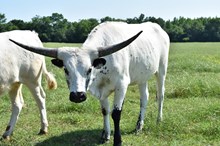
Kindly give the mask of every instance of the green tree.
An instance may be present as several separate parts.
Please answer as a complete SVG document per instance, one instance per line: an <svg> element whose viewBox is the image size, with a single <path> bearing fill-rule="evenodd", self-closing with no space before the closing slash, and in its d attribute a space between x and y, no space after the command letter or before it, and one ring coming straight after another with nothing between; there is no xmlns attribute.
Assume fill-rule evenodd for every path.
<svg viewBox="0 0 220 146"><path fill-rule="evenodd" d="M191 42L198 41L204 41L203 36L203 35L205 28L204 24L198 19L196 21L192 21L191 28L188 29L189 32L188 32L190 35L190 40Z"/></svg>
<svg viewBox="0 0 220 146"><path fill-rule="evenodd" d="M38 32L39 36L43 42L75 42L80 43L84 42L90 32L93 28L99 24L99 20L91 18L92 19L84 19L78 22L70 22L65 19L62 14L54 13L50 16L42 16L44 17L37 16L33 17L31 22L25 22L22 20L18 20L14 19L6 23L5 15L0 13L0 32L8 31L16 29L21 29L34 30ZM167 32L170 37L171 42L177 42L188 41L192 42L197 41L210 41L208 42L216 41L220 41L220 18L217 17L213 18L199 18L193 19L181 17L176 18L176 17L172 20L165 21L161 18L149 17L145 17L145 14L141 14L137 17L124 19L118 19L107 16L100 19L101 23L108 21L123 21L129 23L141 23L150 21L158 24Z"/></svg>
<svg viewBox="0 0 220 146"><path fill-rule="evenodd" d="M66 36L66 34L65 36L68 27L68 23L67 19L64 18L62 14L55 13L54 12L50 18L49 16L50 20L50 24L52 27L52 31L50 36L52 41L59 42L65 42L67 41Z"/></svg>
<svg viewBox="0 0 220 146"><path fill-rule="evenodd" d="M87 20L82 20L78 23L77 24L75 30L75 34L76 42L84 42L87 37L89 33L93 28L99 24L98 21L98 20L92 18Z"/></svg>
<svg viewBox="0 0 220 146"><path fill-rule="evenodd" d="M170 38L170 40L175 41L173 42L183 41L182 39L184 35L184 31L182 27L175 24L172 23L174 22L167 21L166 24L166 30Z"/></svg>
<svg viewBox="0 0 220 146"><path fill-rule="evenodd" d="M45 16L43 17L37 16L33 18L32 19L32 29L38 32L40 37L42 41L59 42L67 42L66 35L65 36L69 23L63 16L62 14L54 13L50 16Z"/></svg>
<svg viewBox="0 0 220 146"><path fill-rule="evenodd" d="M37 32L38 32L40 39L44 42L48 42L52 41L50 37L52 31L52 27L50 22L51 22L49 17L41 17L37 15L38 16L36 16L33 18L32 19L31 25L32 27L31 29L36 31Z"/></svg>
<svg viewBox="0 0 220 146"><path fill-rule="evenodd" d="M0 13L0 32L4 32L5 31L5 27L6 23L5 25L7 18L6 20L5 15Z"/></svg>
<svg viewBox="0 0 220 146"><path fill-rule="evenodd" d="M108 16L105 17L100 19L101 24L102 23L108 21L126 21L122 19L120 19L112 18Z"/></svg>
<svg viewBox="0 0 220 146"><path fill-rule="evenodd" d="M213 18L212 20L211 18L205 26L205 33L209 35L206 35L206 39L205 37L206 41L212 42L211 41L217 42L215 41L220 41L220 18Z"/></svg>
<svg viewBox="0 0 220 146"><path fill-rule="evenodd" d="M19 30L17 29L22 30L23 30L27 29L26 24L23 20L17 20L16 19L9 21L7 24L7 28L5 28L9 31L10 30L17 30L15 29Z"/></svg>
<svg viewBox="0 0 220 146"><path fill-rule="evenodd" d="M77 38L76 40L76 27L77 23L75 22L71 23L69 23L67 27L67 30L65 35L66 35L67 42L76 42Z"/></svg>
<svg viewBox="0 0 220 146"><path fill-rule="evenodd" d="M108 16L105 17L100 19L101 23L108 21L114 21L114 18L112 18Z"/></svg>

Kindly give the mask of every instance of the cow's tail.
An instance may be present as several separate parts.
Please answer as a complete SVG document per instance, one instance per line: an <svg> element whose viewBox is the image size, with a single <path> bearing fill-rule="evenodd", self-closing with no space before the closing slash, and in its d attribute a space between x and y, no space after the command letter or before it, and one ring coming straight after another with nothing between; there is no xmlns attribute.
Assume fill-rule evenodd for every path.
<svg viewBox="0 0 220 146"><path fill-rule="evenodd" d="M52 73L47 71L46 64L44 60L42 67L43 67L43 73L45 74L47 82L47 85L49 89L56 89L57 87L57 83L55 78L53 74Z"/></svg>

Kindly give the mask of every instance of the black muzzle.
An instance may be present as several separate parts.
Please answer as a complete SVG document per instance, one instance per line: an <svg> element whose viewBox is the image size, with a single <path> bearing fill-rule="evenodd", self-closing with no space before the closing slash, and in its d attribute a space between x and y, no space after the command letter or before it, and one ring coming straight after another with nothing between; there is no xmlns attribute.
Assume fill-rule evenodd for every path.
<svg viewBox="0 0 220 146"><path fill-rule="evenodd" d="M86 100L87 96L86 98L86 93L84 92L71 92L69 98L69 99L71 102L80 103Z"/></svg>

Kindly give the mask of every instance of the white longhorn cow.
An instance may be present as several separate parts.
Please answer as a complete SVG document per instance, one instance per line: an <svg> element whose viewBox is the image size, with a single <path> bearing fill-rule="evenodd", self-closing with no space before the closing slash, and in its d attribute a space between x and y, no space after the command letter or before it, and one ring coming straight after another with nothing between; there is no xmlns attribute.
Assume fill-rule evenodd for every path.
<svg viewBox="0 0 220 146"><path fill-rule="evenodd" d="M22 49L18 46L10 42L8 38L14 39L26 44L31 44L39 47L43 47L42 43L39 38L37 33L29 31L24 31L17 30L13 31L0 33L0 57L1 61L0 66L1 71L0 72L0 95L5 94L3 93L8 92L10 97L12 108L12 112L11 117L5 132L2 138L9 139L12 133L15 126L17 120L24 104L24 101L22 95L22 84L26 85L29 89L33 95L37 103L39 110L40 110L41 124L40 134L45 134L47 131L48 124L45 103L45 99L46 95L41 85L42 73L46 75L48 86L49 89L54 89L57 85L56 81L53 75L47 71L45 61L45 57Z"/></svg>
<svg viewBox="0 0 220 146"><path fill-rule="evenodd" d="M59 67L64 67L67 81L70 92L70 100L74 102L82 102L87 98L85 93L87 89L100 100L104 121L104 129L102 134L102 138L104 141L110 139L110 128L109 117L110 111L108 99L107 97L114 91L114 98L112 116L114 123L114 145L121 145L121 141L120 126L119 126L122 107L126 92L129 84L138 84L140 92L140 112L136 127L136 130L141 130L144 123L144 116L149 94L147 83L148 79L154 74L156 75L157 83L157 93L159 110L157 119L159 122L162 118L162 108L163 108L165 76L166 76L168 61L168 55L170 42L167 33L157 24L149 22L140 24L129 24L121 22L106 22L95 27L91 32L81 48L72 47L56 48L51 49L35 47L22 44L11 40L15 43L26 49L37 53L55 58L57 58L51 62ZM121 43L117 43L126 39L128 40ZM131 35L134 37L128 39Z"/></svg>

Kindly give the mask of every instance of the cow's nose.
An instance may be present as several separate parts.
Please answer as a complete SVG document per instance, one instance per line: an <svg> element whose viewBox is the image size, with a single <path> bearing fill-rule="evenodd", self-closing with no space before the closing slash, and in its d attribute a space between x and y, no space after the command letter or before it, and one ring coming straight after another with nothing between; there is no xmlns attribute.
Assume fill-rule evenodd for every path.
<svg viewBox="0 0 220 146"><path fill-rule="evenodd" d="M86 93L84 92L71 92L69 98L70 101L72 102L79 103L85 101L87 97L86 98Z"/></svg>

